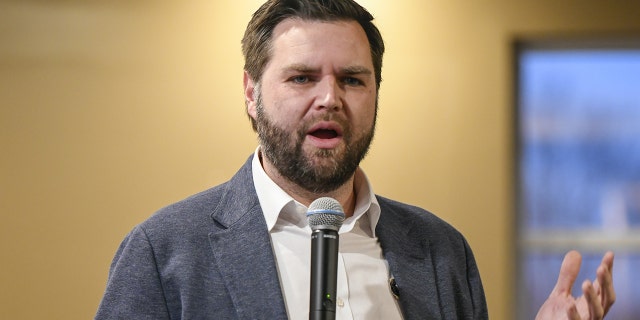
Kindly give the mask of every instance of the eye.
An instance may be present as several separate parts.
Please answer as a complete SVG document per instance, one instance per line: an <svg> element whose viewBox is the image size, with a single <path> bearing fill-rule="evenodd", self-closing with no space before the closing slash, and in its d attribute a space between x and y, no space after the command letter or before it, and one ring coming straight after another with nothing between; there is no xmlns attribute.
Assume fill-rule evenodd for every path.
<svg viewBox="0 0 640 320"><path fill-rule="evenodd" d="M353 77L346 77L342 80L346 85L353 86L359 86L364 84L360 79Z"/></svg>
<svg viewBox="0 0 640 320"><path fill-rule="evenodd" d="M291 78L290 77L290 82L291 81L298 84L303 84L309 82L309 77L304 75L297 75L299 76L295 76Z"/></svg>

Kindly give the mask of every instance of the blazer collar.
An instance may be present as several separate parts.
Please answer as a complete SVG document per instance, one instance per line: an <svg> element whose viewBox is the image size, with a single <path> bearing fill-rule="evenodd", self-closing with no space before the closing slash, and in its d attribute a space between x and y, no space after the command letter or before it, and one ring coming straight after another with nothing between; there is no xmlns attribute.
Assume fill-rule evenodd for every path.
<svg viewBox="0 0 640 320"><path fill-rule="evenodd" d="M251 169L251 156L249 159L230 181L225 184L221 199L211 216L215 223L213 229L209 234L209 238L214 257L218 265L218 270L228 290L240 319L255 319L259 318L282 319L287 317L274 256L267 227L253 184Z"/></svg>
<svg viewBox="0 0 640 320"><path fill-rule="evenodd" d="M376 230L385 258L389 264L390 271L397 285L399 303L405 319L438 319L442 318L438 292L433 263L429 253L430 244L426 237L416 234L417 230L412 229L415 224L404 214L397 211L383 199L378 198L381 208L381 215Z"/></svg>

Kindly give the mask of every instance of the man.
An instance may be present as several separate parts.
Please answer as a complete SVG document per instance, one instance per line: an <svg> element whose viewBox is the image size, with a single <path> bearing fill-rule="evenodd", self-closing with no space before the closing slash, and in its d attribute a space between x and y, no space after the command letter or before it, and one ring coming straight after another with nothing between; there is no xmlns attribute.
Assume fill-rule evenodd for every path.
<svg viewBox="0 0 640 320"><path fill-rule="evenodd" d="M309 294L310 230L306 223L305 213L310 203L320 197L332 197L340 202L347 217L340 231L340 251L338 268L337 319L488 319L487 308L478 270L470 247L459 232L429 212L375 195L359 164L367 152L374 132L384 44L370 14L352 0L270 0L257 10L249 24L242 42L245 59L244 89L247 111L261 145L230 181L165 208L138 226L125 238L113 261L105 294L96 319L308 319ZM612 254L606 254L594 283L583 284L584 296L574 302L570 290L579 269L580 256L570 252L565 261L555 290L540 311L539 318L601 319L615 299L611 281Z"/></svg>

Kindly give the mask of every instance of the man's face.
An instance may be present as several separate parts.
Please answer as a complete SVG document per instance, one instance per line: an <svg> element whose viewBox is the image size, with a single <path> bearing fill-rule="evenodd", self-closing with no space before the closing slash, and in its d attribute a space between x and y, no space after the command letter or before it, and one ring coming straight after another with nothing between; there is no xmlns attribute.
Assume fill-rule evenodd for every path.
<svg viewBox="0 0 640 320"><path fill-rule="evenodd" d="M256 121L263 154L268 162L284 177L309 191L322 193L334 190L349 179L366 153L373 137L376 113L376 85L369 45L366 35L358 23L354 21L321 22L296 19L286 19L275 27L273 34L272 56L264 71L260 86L256 87L255 83L245 75L245 92L248 102L248 112Z"/></svg>

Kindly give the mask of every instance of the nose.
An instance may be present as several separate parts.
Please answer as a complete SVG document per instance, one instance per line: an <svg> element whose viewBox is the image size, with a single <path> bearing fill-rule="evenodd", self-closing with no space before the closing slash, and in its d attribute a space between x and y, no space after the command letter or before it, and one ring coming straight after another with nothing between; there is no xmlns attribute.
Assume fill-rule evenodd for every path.
<svg viewBox="0 0 640 320"><path fill-rule="evenodd" d="M326 76L317 84L316 105L316 109L328 109L331 111L339 111L343 106L343 90L334 76Z"/></svg>

